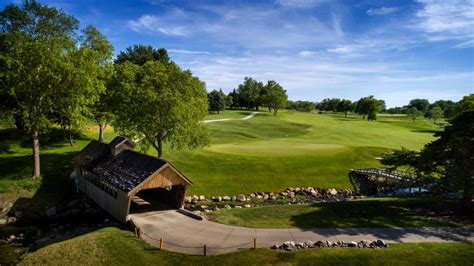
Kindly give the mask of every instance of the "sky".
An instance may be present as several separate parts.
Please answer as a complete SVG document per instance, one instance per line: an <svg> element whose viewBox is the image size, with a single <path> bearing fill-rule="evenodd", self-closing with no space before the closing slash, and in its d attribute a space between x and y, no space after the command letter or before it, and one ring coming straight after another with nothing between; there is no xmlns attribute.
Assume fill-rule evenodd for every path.
<svg viewBox="0 0 474 266"><path fill-rule="evenodd" d="M114 44L116 54L133 44L151 45L156 48L166 48L172 59L184 69L189 69L205 83L208 91L221 88L226 93L237 87L247 75L261 81L275 80L285 88L291 100L320 101L324 98L343 98L354 100L370 95L385 100L388 107L407 105L412 98L426 98L432 102L439 99L460 100L463 96L474 92L474 0L424 0L406 1L362 0L358 1L326 0L214 1L192 0L187 1L145 0L128 1L120 0L63 0L39 0L44 4L62 9L79 19L82 27L92 23ZM2 8L8 3L22 3L17 0L0 2Z"/></svg>

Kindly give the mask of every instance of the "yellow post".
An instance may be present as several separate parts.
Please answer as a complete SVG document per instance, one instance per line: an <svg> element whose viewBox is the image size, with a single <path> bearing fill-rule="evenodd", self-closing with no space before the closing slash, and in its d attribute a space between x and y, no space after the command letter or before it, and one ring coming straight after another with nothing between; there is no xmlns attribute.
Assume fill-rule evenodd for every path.
<svg viewBox="0 0 474 266"><path fill-rule="evenodd" d="M207 254L207 251L205 243L204 245L204 256L208 255Z"/></svg>
<svg viewBox="0 0 474 266"><path fill-rule="evenodd" d="M160 240L160 250L163 250L163 237L161 237Z"/></svg>
<svg viewBox="0 0 474 266"><path fill-rule="evenodd" d="M254 250L258 249L257 248L257 241L255 237L254 239Z"/></svg>

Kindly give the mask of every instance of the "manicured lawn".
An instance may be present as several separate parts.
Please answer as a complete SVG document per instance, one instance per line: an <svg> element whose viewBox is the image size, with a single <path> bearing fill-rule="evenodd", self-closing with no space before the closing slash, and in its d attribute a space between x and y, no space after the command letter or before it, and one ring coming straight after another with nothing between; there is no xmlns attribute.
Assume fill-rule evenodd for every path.
<svg viewBox="0 0 474 266"><path fill-rule="evenodd" d="M471 265L474 261L474 245L466 243L449 243L399 244L393 245L386 249L375 250L369 249L351 249L347 248L335 249L312 249L295 252L283 252L266 249L259 249L255 251L244 251L236 253L207 257L185 255L156 250L138 238L134 237L132 233L114 228L106 228L62 242L53 244L26 255L19 265L155 265L273 265L303 264L308 265L384 265L388 264L397 265Z"/></svg>
<svg viewBox="0 0 474 266"><path fill-rule="evenodd" d="M257 228L287 228L291 227L306 228L326 228L401 227L446 226L456 226L456 224L439 220L440 216L445 216L457 206L458 202L429 198L371 198L351 201L318 203L309 205L290 205L270 206L242 209L221 210L213 213L213 220L220 223Z"/></svg>
<svg viewBox="0 0 474 266"><path fill-rule="evenodd" d="M360 117L351 117L345 118L340 115L323 115L294 112L280 112L277 117L263 111L250 120L235 120L208 124L212 138L211 146L191 151L187 150L173 151L165 148L164 157L170 160L196 184L190 188L189 194L218 195L228 195L258 191L279 191L290 186L310 186L322 188L351 188L347 174L349 169L354 168L380 166L376 158L383 152L404 146L413 149L419 149L426 143L434 139L432 135L438 128L431 123L421 120L414 123L404 117L382 117L373 122L362 121ZM70 147L66 139L56 130L40 136L42 171L43 176L40 180L32 181L30 177L32 170L31 145L29 138L12 129L0 129L0 198L34 197L45 198L50 196L59 200L71 192L64 187L70 183L69 175L72 170L71 158L91 140L97 137L97 128L91 124L77 139L74 147ZM237 118L247 116L251 111L226 111L218 115L209 115L208 119L231 117ZM105 136L106 141L111 140L116 134L109 126Z"/></svg>
<svg viewBox="0 0 474 266"><path fill-rule="evenodd" d="M414 123L405 117L382 117L373 122L364 121L359 117L351 117L345 118L339 115L327 115L293 112L282 112L276 117L268 113L262 113L249 120L235 120L208 124L212 137L211 146L193 151L166 151L164 156L176 164L195 184L190 190L190 194L219 195L245 193L257 191L279 191L290 186L311 186L323 188L352 188L348 179L348 170L352 168L375 167L381 165L376 159L381 153L394 149L404 147L412 149L420 149L425 144L434 139L433 134L439 128L426 121L418 121Z"/></svg>

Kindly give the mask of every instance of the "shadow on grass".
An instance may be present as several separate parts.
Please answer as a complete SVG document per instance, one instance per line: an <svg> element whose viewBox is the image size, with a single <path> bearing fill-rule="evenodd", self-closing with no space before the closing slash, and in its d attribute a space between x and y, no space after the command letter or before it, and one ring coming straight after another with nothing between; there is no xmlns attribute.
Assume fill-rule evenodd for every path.
<svg viewBox="0 0 474 266"><path fill-rule="evenodd" d="M434 134L440 132L440 130L428 129L421 129L417 130L412 130L412 132L423 133Z"/></svg>
<svg viewBox="0 0 474 266"><path fill-rule="evenodd" d="M472 235L472 230L467 228L456 228L457 224L441 218L451 217L459 215L458 202L428 198L423 199L417 198L408 198L395 201L358 201L336 202L317 203L312 205L316 210L312 212L296 215L290 218L295 227L304 228L308 228L306 230L317 230L311 228L328 228L326 229L317 229L318 233L328 237L340 234L355 235L366 234L370 234L382 239L400 241L411 234L416 234L427 237L434 236L450 241L464 241L466 239L458 236L468 237ZM474 216L463 217L471 222L474 221ZM443 227L443 229L436 229L436 227ZM455 234L449 231L457 232Z"/></svg>

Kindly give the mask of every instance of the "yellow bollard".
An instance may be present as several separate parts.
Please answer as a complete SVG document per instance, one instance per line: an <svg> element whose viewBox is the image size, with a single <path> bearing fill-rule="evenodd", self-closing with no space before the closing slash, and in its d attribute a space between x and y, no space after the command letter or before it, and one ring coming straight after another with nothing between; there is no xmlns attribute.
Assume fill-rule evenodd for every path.
<svg viewBox="0 0 474 266"><path fill-rule="evenodd" d="M160 240L160 250L163 250L163 237L161 237Z"/></svg>

